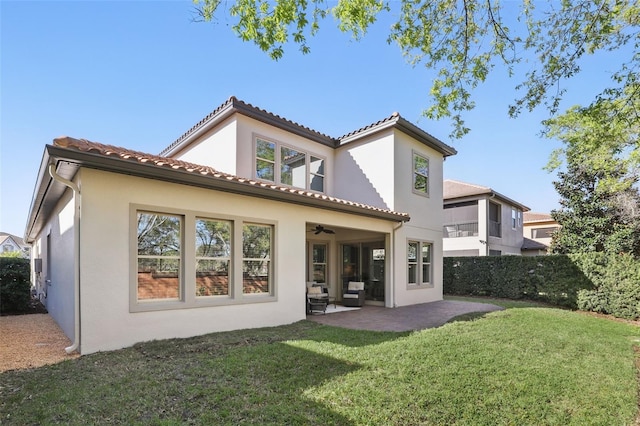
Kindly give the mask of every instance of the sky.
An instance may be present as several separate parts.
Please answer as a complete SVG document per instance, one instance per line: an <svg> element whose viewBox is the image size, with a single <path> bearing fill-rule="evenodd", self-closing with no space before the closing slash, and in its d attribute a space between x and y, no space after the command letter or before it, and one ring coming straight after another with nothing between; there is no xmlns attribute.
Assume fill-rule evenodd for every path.
<svg viewBox="0 0 640 426"><path fill-rule="evenodd" d="M359 42L337 30L331 17L322 23L319 34L308 41L312 52L304 56L293 46L285 46L285 57L275 62L251 43L242 42L231 30L232 20L223 16L211 23L195 22L192 1L0 1L0 231L23 236L44 147L58 136L69 136L156 154L231 96L335 138L398 112L406 119L458 150L458 154L446 159L443 177L486 186L529 207L533 212L548 212L560 206L552 183L557 175L543 170L551 151L561 143L539 137L540 121L548 117L544 109L523 113L516 119L508 118L507 107L514 100L516 79L508 79L503 71L492 72L487 82L472 93L478 107L464 117L472 131L462 139L450 140L451 122L427 120L421 113L429 106L429 90L435 71L407 64L398 46L385 43L393 16L382 17ZM607 62L595 58L586 63L579 77L563 85L569 91L562 105L587 104L608 79Z"/></svg>

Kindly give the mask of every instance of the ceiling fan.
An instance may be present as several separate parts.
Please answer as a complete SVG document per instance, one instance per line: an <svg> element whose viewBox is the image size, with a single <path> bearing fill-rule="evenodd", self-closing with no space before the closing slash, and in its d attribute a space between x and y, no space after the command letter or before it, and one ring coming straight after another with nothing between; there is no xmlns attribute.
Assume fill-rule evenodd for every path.
<svg viewBox="0 0 640 426"><path fill-rule="evenodd" d="M317 225L315 228L315 230L314 234L317 235L321 233L334 234L335 234L335 231L330 229L328 229L321 225Z"/></svg>

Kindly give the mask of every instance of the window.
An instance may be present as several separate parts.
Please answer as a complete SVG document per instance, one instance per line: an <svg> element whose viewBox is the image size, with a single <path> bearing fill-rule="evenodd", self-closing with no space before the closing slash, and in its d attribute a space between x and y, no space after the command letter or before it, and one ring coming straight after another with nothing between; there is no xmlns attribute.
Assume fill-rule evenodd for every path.
<svg viewBox="0 0 640 426"><path fill-rule="evenodd" d="M180 216L145 212L138 212L137 218L137 301L161 300L178 300L182 297L181 288L182 225L184 220Z"/></svg>
<svg viewBox="0 0 640 426"><path fill-rule="evenodd" d="M312 273L313 281L317 283L327 283L327 244L312 244L312 266L313 270Z"/></svg>
<svg viewBox="0 0 640 426"><path fill-rule="evenodd" d="M489 202L489 236L497 237L501 237L501 206L495 203Z"/></svg>
<svg viewBox="0 0 640 426"><path fill-rule="evenodd" d="M273 254L274 234L275 225L246 222L241 218L210 218L194 212L184 212L172 210L158 211L147 206L132 206L130 213L131 238L130 247L131 264L130 275L130 311L134 312L214 306L229 304L246 303L250 297L252 302L271 301L275 299Z"/></svg>
<svg viewBox="0 0 640 426"><path fill-rule="evenodd" d="M512 228L515 229L522 226L522 211L513 207L512 208Z"/></svg>
<svg viewBox="0 0 640 426"><path fill-rule="evenodd" d="M256 142L256 177L259 179L275 182L275 145L274 143L258 139Z"/></svg>
<svg viewBox="0 0 640 426"><path fill-rule="evenodd" d="M500 250L496 250L490 249L489 252L489 256L501 256L501 252Z"/></svg>
<svg viewBox="0 0 640 426"><path fill-rule="evenodd" d="M544 238L552 238L553 232L558 228L554 227L546 227L544 228L535 228L531 230L533 239Z"/></svg>
<svg viewBox="0 0 640 426"><path fill-rule="evenodd" d="M231 268L232 240L232 229L231 222L227 221L204 219L196 219L196 293L196 297L230 295L229 278Z"/></svg>
<svg viewBox="0 0 640 426"><path fill-rule="evenodd" d="M320 192L324 192L324 160L317 157L311 156L310 167L310 177L309 175L310 183L310 189L316 191Z"/></svg>
<svg viewBox="0 0 640 426"><path fill-rule="evenodd" d="M429 194L429 160L426 158L414 152L413 157L413 188L415 192L427 195Z"/></svg>
<svg viewBox="0 0 640 426"><path fill-rule="evenodd" d="M256 138L256 178L297 188L323 192L325 187L325 160L317 156L311 155L306 152L262 139Z"/></svg>
<svg viewBox="0 0 640 426"><path fill-rule="evenodd" d="M432 266L432 255L433 245L432 243L413 241L409 241L408 244L407 258L408 270L408 284L410 285L431 286Z"/></svg>
<svg viewBox="0 0 640 426"><path fill-rule="evenodd" d="M271 273L271 263L270 259L272 248L272 226L268 225L252 224L244 224L243 229L243 293L247 294L264 293L270 293Z"/></svg>

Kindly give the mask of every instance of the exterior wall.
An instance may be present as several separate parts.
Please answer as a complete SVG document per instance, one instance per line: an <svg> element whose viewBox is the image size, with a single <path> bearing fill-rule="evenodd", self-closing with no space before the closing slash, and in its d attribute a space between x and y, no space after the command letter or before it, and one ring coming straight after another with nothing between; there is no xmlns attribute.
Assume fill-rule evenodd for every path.
<svg viewBox="0 0 640 426"><path fill-rule="evenodd" d="M487 245L486 242L489 241L488 232L488 200L485 198L477 200L477 205L478 235L474 236L447 238L443 238L443 255L448 257L453 256L484 256L488 255Z"/></svg>
<svg viewBox="0 0 640 426"><path fill-rule="evenodd" d="M332 195L333 182L334 156L333 148L324 145L296 135L242 115L237 115L237 176L255 178L255 138L259 136L268 140L279 143L292 148L296 148L307 153L325 159L325 194Z"/></svg>
<svg viewBox="0 0 640 426"><path fill-rule="evenodd" d="M523 237L522 224L517 225L515 229L512 226L512 206L497 199L492 199L490 202L501 205L501 238L489 236L489 250L500 250L502 255L521 255L521 250L523 242Z"/></svg>
<svg viewBox="0 0 640 426"><path fill-rule="evenodd" d="M181 160L197 164L209 166L221 172L232 174L237 174L236 154L237 146L237 121L235 117L231 117L224 123L217 127L212 131L206 133L193 142L185 149L178 153L175 157Z"/></svg>
<svg viewBox="0 0 640 426"><path fill-rule="evenodd" d="M550 228L559 228L558 222L552 221L550 222L543 222L525 223L523 229L523 233L524 237L529 238L546 245L549 246L551 243L552 238L533 238L533 230L539 229Z"/></svg>
<svg viewBox="0 0 640 426"><path fill-rule="evenodd" d="M400 228L395 235L395 245L396 263L394 280L396 284L395 293L395 306L401 306L442 300L443 296L442 278L443 234L443 156L436 151L418 142L401 132L395 130L394 169L394 186L395 202L393 206L395 210L410 213L411 220ZM416 240L433 244L431 272L431 287L408 285L407 246L409 240ZM428 196L413 192L413 156L414 152L429 159L429 181Z"/></svg>
<svg viewBox="0 0 640 426"><path fill-rule="evenodd" d="M390 130L356 142L349 143L337 149L335 155L335 178L334 195L339 198L355 201L385 209L397 210L395 197L394 174L398 166L396 162L394 148L394 132Z"/></svg>
<svg viewBox="0 0 640 426"><path fill-rule="evenodd" d="M512 206L497 199L484 197L478 200L478 235L476 236L449 238L443 238L444 256L454 256L467 255L462 253L472 253L477 251L479 256L484 256L489 255L489 250L496 250L501 252L501 255L520 255L523 242L522 227L522 223L513 230L511 218ZM489 236L489 203L494 203L500 205L501 237Z"/></svg>
<svg viewBox="0 0 640 426"><path fill-rule="evenodd" d="M67 190L55 208L54 213L48 220L41 233L37 236L34 246L33 257L42 259L42 272L36 273L32 267L32 282L35 286L39 298L48 310L49 315L56 321L67 337L74 340L74 287L75 283L74 252L75 229L74 224L74 201L71 190Z"/></svg>
<svg viewBox="0 0 640 426"><path fill-rule="evenodd" d="M381 220L238 195L91 170L83 170L83 216L81 239L81 350L83 354L104 350L118 349L145 340L192 336L213 332L247 328L274 326L291 323L305 318L305 274L307 222L387 233L392 233L393 223ZM137 204L196 213L212 218L229 216L274 223L274 270L275 297L261 302L242 300L238 303L217 306L130 313L129 305L131 268L129 251L131 234L130 214L133 204Z"/></svg>

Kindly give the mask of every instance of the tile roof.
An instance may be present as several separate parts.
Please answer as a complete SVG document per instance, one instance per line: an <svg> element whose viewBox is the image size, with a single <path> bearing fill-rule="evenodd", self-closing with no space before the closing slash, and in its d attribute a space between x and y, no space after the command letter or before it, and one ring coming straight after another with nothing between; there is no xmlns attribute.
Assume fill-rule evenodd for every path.
<svg viewBox="0 0 640 426"><path fill-rule="evenodd" d="M545 213L531 212L525 212L523 216L523 220L525 223L530 222L541 222L554 221L550 214Z"/></svg>
<svg viewBox="0 0 640 426"><path fill-rule="evenodd" d="M537 241L524 237L523 239L523 243L521 249L522 250L546 250L549 248L547 245Z"/></svg>
<svg viewBox="0 0 640 426"><path fill-rule="evenodd" d="M443 198L445 202L459 198L470 197L485 195L493 196L507 203L520 208L524 211L530 210L528 207L496 191L489 187L453 180L447 179L443 183Z"/></svg>
<svg viewBox="0 0 640 426"><path fill-rule="evenodd" d="M86 140L67 137L54 138L54 146L68 150L90 153L103 157L115 158L119 160L149 165L161 169L167 169L179 172L186 172L190 174L207 177L213 180L228 182L255 188L265 193L268 198L277 198L276 194L285 193L294 195L302 200L321 200L336 207L343 206L350 206L365 211L385 214L399 221L406 221L410 219L408 214L380 208L361 203L342 199L315 192L258 181L221 172L209 167L162 156L145 153L111 145L107 145Z"/></svg>
<svg viewBox="0 0 640 426"><path fill-rule="evenodd" d="M210 122L217 120L222 120L234 112L240 112L251 117L267 123L276 122L290 130L296 130L304 136L321 141L326 144L334 145L337 144L337 140L327 135L302 125L238 99L232 95L230 98L202 119L161 152L160 155L166 155L179 146L195 133Z"/></svg>
<svg viewBox="0 0 640 426"><path fill-rule="evenodd" d="M444 156L455 155L458 151L401 117L399 113L395 112L390 116L339 137L335 138L250 104L231 96L228 100L215 109L172 143L159 154L163 156L171 156L179 152L182 147L188 145L190 138L194 137L197 133L218 123L237 112L257 120L283 129L290 132L334 148L371 133L391 127L395 127L407 133L418 140L441 152Z"/></svg>
<svg viewBox="0 0 640 426"><path fill-rule="evenodd" d="M493 192L491 188L474 184L467 183L459 181L446 179L443 183L443 198L446 199L453 198L457 198L476 195L489 194Z"/></svg>

